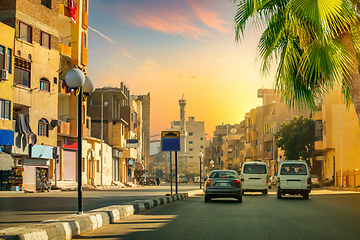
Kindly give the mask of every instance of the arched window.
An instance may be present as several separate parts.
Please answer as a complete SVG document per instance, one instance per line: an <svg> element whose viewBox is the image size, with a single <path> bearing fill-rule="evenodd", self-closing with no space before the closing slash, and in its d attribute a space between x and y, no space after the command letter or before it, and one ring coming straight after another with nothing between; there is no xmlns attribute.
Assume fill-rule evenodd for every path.
<svg viewBox="0 0 360 240"><path fill-rule="evenodd" d="M41 136L49 137L49 122L44 118L43 118L39 120L38 125L38 135Z"/></svg>
<svg viewBox="0 0 360 240"><path fill-rule="evenodd" d="M45 91L50 92L50 82L45 78L41 78L40 81L40 88L39 86L40 90L41 90Z"/></svg>

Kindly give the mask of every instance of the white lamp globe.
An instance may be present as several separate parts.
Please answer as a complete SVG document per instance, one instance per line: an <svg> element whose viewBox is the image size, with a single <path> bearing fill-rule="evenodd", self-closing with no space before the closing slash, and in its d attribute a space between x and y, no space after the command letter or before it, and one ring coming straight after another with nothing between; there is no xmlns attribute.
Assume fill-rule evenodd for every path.
<svg viewBox="0 0 360 240"><path fill-rule="evenodd" d="M203 157L203 153L201 152L200 151L198 155L200 159L201 158Z"/></svg>
<svg viewBox="0 0 360 240"><path fill-rule="evenodd" d="M89 94L93 93L95 89L93 83L93 82L90 78L86 76L85 78L86 78L85 82L83 86L83 93L88 94Z"/></svg>
<svg viewBox="0 0 360 240"><path fill-rule="evenodd" d="M66 74L65 78L66 84L71 88L78 88L82 86L85 82L86 79L84 74L81 70L77 69L72 69Z"/></svg>

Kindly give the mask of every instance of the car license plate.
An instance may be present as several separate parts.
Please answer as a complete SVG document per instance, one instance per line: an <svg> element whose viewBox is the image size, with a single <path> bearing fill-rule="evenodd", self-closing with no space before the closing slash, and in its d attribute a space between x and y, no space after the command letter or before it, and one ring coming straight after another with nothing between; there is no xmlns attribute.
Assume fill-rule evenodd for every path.
<svg viewBox="0 0 360 240"><path fill-rule="evenodd" d="M227 183L220 183L220 186L227 186Z"/></svg>

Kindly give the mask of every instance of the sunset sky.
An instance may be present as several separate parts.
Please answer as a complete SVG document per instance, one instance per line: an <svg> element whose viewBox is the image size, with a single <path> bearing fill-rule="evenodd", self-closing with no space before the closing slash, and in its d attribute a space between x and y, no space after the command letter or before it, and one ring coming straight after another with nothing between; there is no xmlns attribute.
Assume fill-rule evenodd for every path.
<svg viewBox="0 0 360 240"><path fill-rule="evenodd" d="M260 62L256 60L256 48L261 33L254 30L247 32L244 39L241 43L236 43L234 35L234 19L236 8L229 0L90 0L89 8L88 74L95 82L96 87L112 86L119 87L121 81L125 82L130 90L131 94L146 94L150 91L151 101L151 135L159 134L164 129L170 127L170 121L179 120L180 111L178 101L183 96L187 100L186 113L186 119L190 116L195 116L195 120L205 122L205 131L211 138L216 125L225 124L237 124L244 120L245 113L257 106L261 105L261 99L257 99L257 89L264 87L270 89L273 85L273 76L263 77L259 74Z"/></svg>

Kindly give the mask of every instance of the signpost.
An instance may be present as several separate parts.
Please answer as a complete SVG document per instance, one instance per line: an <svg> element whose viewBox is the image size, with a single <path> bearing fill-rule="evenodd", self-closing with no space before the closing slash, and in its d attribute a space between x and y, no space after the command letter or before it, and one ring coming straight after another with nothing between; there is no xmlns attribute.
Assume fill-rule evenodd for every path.
<svg viewBox="0 0 360 240"><path fill-rule="evenodd" d="M169 151L170 153L170 177L171 193L172 196L172 171L171 152L175 150L175 178L176 190L176 194L178 193L177 178L177 151L180 151L180 131L162 131L161 134L161 147L162 151Z"/></svg>

